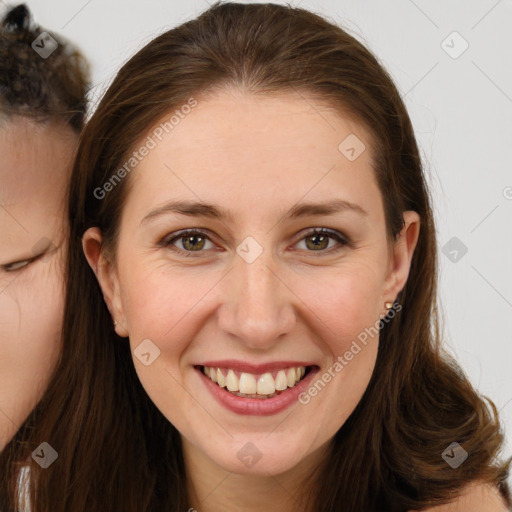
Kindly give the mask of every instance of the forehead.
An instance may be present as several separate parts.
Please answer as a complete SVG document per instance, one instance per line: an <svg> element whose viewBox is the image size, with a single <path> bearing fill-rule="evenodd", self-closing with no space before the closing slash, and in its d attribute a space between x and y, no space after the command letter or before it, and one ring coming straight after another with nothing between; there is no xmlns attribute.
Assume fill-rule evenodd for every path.
<svg viewBox="0 0 512 512"><path fill-rule="evenodd" d="M182 153L192 149L202 149L198 157L206 151L229 152L234 155L238 153L247 153L254 149L261 155L266 153L275 155L277 149L290 148L298 155L319 148L327 157L339 156L339 144L346 136L356 133L370 145L370 134L351 116L323 100L297 92L265 94L254 94L233 89L224 89L197 98L194 108L188 108L185 103L167 114L154 125L147 135L154 136L158 146L173 145ZM315 151L313 156L318 157L321 151ZM183 111L180 116L172 115Z"/></svg>
<svg viewBox="0 0 512 512"><path fill-rule="evenodd" d="M374 177L370 135L361 124L326 102L294 92L287 93L258 95L232 90L225 90L209 95L195 97L197 103L194 108L180 110L179 106L156 123L140 140L133 150L137 151L151 140L155 144L140 161L130 177L134 182L128 200L137 203L143 201L154 204L168 200L171 192L173 197L202 199L230 203L242 198L246 206L272 202L295 203L304 194L314 200L327 193L348 192L354 196L379 194ZM346 152L347 144L355 148L357 158Z"/></svg>
<svg viewBox="0 0 512 512"><path fill-rule="evenodd" d="M69 177L73 154L77 138L73 131L60 123L51 123L43 124L24 118L16 117L11 120L4 122L0 125L0 153L2 157L0 163L0 205L11 206L23 203L31 204L35 201L51 202L54 198L60 195Z"/></svg>

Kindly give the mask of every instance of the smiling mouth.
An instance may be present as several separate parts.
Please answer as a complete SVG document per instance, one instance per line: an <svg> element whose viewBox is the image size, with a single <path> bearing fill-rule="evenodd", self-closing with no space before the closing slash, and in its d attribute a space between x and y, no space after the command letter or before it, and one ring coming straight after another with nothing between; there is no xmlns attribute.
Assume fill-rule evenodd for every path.
<svg viewBox="0 0 512 512"><path fill-rule="evenodd" d="M249 398L268 399L279 395L290 388L292 388L301 381L310 373L312 367L308 366L301 366L288 368L260 374L254 374L246 372L242 372L228 368L223 368L203 366L196 367L205 374L207 378L226 391L236 396L244 398Z"/></svg>

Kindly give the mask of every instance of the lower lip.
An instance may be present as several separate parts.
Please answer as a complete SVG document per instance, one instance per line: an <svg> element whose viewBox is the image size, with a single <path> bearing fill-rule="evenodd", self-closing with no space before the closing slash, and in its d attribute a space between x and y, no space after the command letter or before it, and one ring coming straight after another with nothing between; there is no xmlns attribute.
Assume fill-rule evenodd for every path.
<svg viewBox="0 0 512 512"><path fill-rule="evenodd" d="M262 399L254 398L245 398L234 395L225 389L220 387L204 374L201 368L196 368L207 388L219 403L231 411L243 415L250 415L263 416L276 414L286 409L294 403L298 401L298 396L309 387L310 382L319 370L317 367L311 367L307 376L292 388L288 388L278 395L271 398Z"/></svg>

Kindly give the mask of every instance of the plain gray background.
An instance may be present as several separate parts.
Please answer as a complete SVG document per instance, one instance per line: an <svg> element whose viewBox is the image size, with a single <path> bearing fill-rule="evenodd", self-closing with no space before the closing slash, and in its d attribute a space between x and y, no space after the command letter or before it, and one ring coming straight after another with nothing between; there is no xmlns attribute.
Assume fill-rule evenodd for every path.
<svg viewBox="0 0 512 512"><path fill-rule="evenodd" d="M478 389L494 401L504 422L508 441L505 454L511 455L512 405L512 158L512 31L512 0L455 1L449 0L321 0L296 0L291 3L325 15L364 42L378 57L397 83L412 119L432 188L438 228L440 263L440 303L443 314L445 345L455 355ZM95 87L90 99L95 102L124 61L159 33L197 15L210 6L206 0L181 1L173 0L102 0L27 0L27 4L39 24L68 38L77 44L91 61Z"/></svg>

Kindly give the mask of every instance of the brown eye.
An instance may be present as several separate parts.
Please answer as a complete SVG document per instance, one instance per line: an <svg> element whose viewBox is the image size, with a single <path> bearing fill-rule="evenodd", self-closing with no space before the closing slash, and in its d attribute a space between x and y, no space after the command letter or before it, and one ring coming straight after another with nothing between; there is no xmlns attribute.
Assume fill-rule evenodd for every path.
<svg viewBox="0 0 512 512"><path fill-rule="evenodd" d="M324 235L315 235L317 234L306 237L306 246L310 249L315 250L322 249L326 249L329 245L329 237Z"/></svg>
<svg viewBox="0 0 512 512"><path fill-rule="evenodd" d="M174 246L178 252L181 251L188 255L191 253L197 253L204 252L203 249L209 249L213 248L213 245L206 234L200 231L191 230L182 232L164 242L164 246L171 248L170 246ZM211 247L205 247L208 242L211 244Z"/></svg>
<svg viewBox="0 0 512 512"><path fill-rule="evenodd" d="M205 243L205 238L201 236L195 235L186 236L181 238L182 242L182 245L185 250L190 250L192 251L196 250L200 250L204 247Z"/></svg>
<svg viewBox="0 0 512 512"><path fill-rule="evenodd" d="M350 245L348 239L335 231L324 229L317 230L315 229L306 235L300 242L305 241L305 245L308 252L331 252L331 248L334 251L343 247L343 246ZM329 243L332 240L338 242L337 246Z"/></svg>

